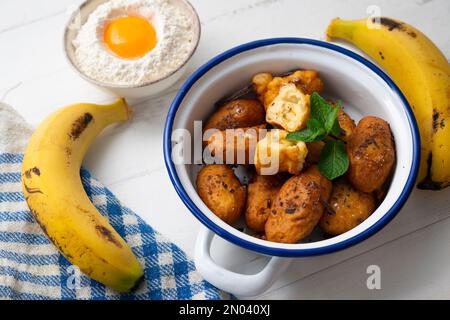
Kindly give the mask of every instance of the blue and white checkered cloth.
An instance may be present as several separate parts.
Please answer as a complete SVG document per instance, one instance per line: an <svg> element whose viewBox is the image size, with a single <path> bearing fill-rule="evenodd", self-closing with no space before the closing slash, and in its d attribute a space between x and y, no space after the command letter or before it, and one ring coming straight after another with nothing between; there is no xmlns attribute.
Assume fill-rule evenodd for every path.
<svg viewBox="0 0 450 320"><path fill-rule="evenodd" d="M5 145L17 141L16 137L9 139L4 135L13 134L17 135L17 126L13 123L3 123L12 119L11 115L4 117L7 106L0 104L0 149L0 299L221 299L227 296L204 280L197 271L194 264L183 251L152 228L130 210L122 205L110 191L103 186L85 170L81 171L83 185L89 197L101 213L108 217L111 224L130 246L144 268L145 280L134 292L127 294L119 294L82 274L62 256L44 234L29 211L21 190L21 163L24 155L19 152L4 152L18 147Z"/></svg>

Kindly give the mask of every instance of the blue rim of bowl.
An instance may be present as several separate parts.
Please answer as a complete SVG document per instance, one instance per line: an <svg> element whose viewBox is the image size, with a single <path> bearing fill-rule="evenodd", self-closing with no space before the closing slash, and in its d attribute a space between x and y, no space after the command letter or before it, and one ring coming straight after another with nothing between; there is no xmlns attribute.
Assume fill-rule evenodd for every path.
<svg viewBox="0 0 450 320"><path fill-rule="evenodd" d="M176 191L183 202L200 222L221 237L243 248L271 256L294 257L321 255L341 250L365 240L383 228L388 222L392 220L403 206L408 198L414 185L418 171L420 159L420 139L418 127L411 108L403 94L390 77L374 64L361 56L345 48L326 42L304 38L271 38L258 40L237 46L218 55L200 67L185 81L175 97L169 109L164 129L163 139L164 159L169 176ZM325 48L340 53L357 61L370 69L387 83L392 90L399 96L403 103L411 131L413 143L413 156L411 168L407 181L399 197L387 212L374 224L360 233L350 238L327 246L303 249L277 248L265 246L240 238L212 222L194 203L189 197L180 181L174 164L171 158L172 147L171 134L176 113L184 98L194 84L206 73L215 66L236 55L246 51L261 47L279 44L305 44Z"/></svg>

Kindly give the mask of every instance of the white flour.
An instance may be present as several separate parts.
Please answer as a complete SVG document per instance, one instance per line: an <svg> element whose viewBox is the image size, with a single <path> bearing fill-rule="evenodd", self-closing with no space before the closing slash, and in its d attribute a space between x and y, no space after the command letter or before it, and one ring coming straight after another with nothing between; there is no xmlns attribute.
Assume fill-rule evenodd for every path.
<svg viewBox="0 0 450 320"><path fill-rule="evenodd" d="M163 78L179 68L189 57L196 44L196 33L194 29L194 21L174 1L168 0L111 0L97 7L90 15L85 24L83 24L73 42L77 63L82 72L95 80L111 84L126 85L139 85ZM149 20L156 29L158 41L157 46L143 57L135 60L125 60L116 56L107 49L103 41L103 37L105 25L110 21L128 15L138 15Z"/></svg>

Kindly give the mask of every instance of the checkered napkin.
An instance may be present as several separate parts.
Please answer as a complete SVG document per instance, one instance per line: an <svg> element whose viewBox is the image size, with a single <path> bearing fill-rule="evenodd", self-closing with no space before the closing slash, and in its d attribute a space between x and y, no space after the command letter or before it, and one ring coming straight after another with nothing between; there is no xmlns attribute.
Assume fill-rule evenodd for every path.
<svg viewBox="0 0 450 320"><path fill-rule="evenodd" d="M82 182L89 197L100 212L107 217L112 225L131 247L144 268L145 280L132 294L119 294L82 274L62 256L44 234L29 211L21 190L21 164L23 157L23 151L31 131L22 118L10 107L0 103L0 299L220 299L226 297L223 293L202 279L192 262L184 252L148 225L134 213L122 205L113 194L96 180L85 170L81 170Z"/></svg>

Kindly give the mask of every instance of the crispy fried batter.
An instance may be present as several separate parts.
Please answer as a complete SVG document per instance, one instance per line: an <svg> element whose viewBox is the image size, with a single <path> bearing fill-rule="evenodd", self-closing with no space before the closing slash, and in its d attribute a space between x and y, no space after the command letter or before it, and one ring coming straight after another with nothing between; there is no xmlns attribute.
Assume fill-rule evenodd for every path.
<svg viewBox="0 0 450 320"><path fill-rule="evenodd" d="M253 85L259 99L263 104L266 109L278 95L281 87L286 84L291 83L295 84L297 88L307 95L311 95L314 91L320 94L323 90L324 86L323 82L320 78L318 72L314 70L298 70L287 76L283 77L274 77L269 73L259 73L253 77Z"/></svg>

